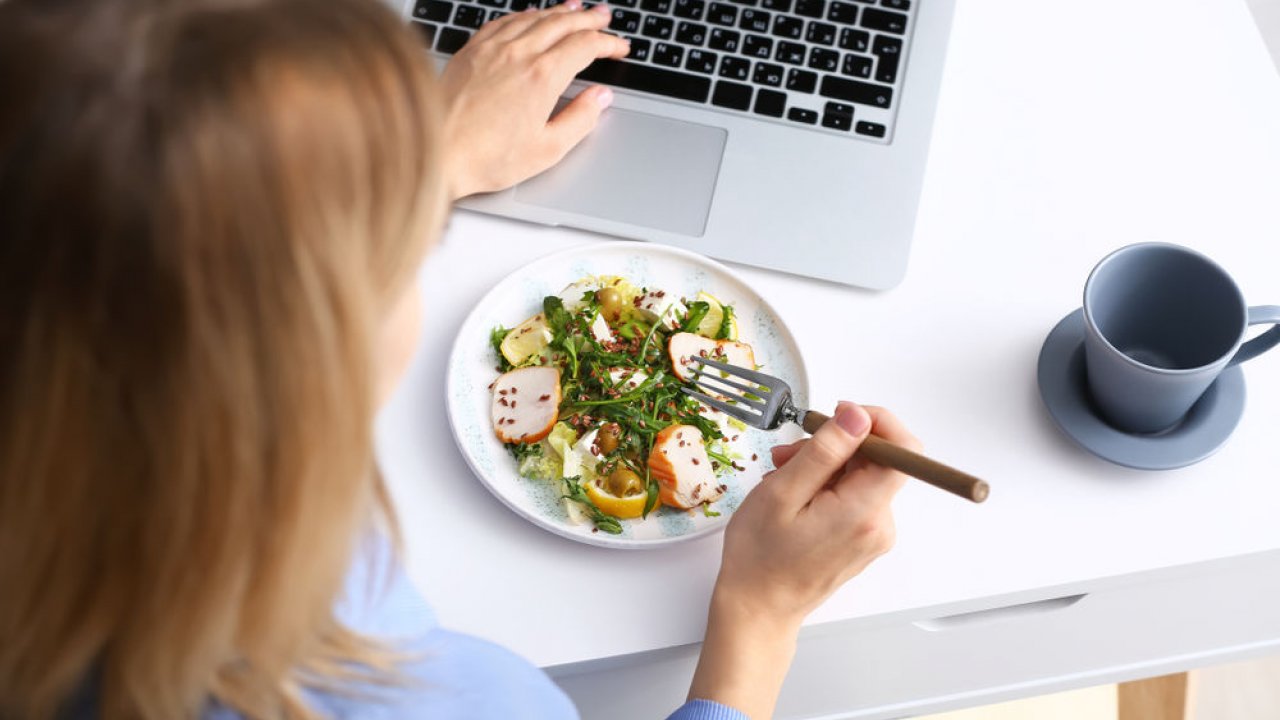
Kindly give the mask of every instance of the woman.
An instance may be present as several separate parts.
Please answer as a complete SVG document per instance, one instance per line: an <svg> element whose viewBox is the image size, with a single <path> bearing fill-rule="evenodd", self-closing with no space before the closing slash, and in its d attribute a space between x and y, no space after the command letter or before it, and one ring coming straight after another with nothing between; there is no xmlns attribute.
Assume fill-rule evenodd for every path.
<svg viewBox="0 0 1280 720"><path fill-rule="evenodd" d="M597 57L625 55L627 43L604 33L608 13L575 4L505 17L484 27L437 80L409 30L374 0L60 0L9 0L0 9L0 414L0 718L574 717L566 697L532 666L497 646L442 630L406 581L389 543L395 525L373 463L372 416L408 364L419 321L415 272L457 196L509 186L552 165L589 131L612 95L595 86L547 120L572 76ZM907 445L915 442L888 412L845 403L812 440L774 449L775 470L748 495L728 527L701 659L679 718L769 717L805 614L892 544L890 502L904 478L850 457L870 431Z"/></svg>

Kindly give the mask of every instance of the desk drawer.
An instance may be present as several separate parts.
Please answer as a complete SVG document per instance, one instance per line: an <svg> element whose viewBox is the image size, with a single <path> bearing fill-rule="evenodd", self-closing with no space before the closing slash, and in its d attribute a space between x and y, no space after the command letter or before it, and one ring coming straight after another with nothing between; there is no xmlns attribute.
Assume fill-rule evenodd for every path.
<svg viewBox="0 0 1280 720"><path fill-rule="evenodd" d="M1059 587L919 613L868 618L805 628L777 709L777 718L849 718L887 720L1171 672L1280 651L1280 551L1106 579L1074 587ZM689 646L652 653L547 669L578 705L584 718L651 720L682 701L696 661L697 647Z"/></svg>

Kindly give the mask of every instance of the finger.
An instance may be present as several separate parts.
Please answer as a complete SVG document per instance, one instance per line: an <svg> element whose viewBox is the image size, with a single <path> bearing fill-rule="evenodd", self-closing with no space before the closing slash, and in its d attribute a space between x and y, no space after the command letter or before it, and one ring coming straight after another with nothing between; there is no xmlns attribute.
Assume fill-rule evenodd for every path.
<svg viewBox="0 0 1280 720"><path fill-rule="evenodd" d="M612 15L608 5L597 5L588 11L555 13L541 17L514 42L520 43L523 51L532 54L542 54L570 35L585 30L601 30L607 26Z"/></svg>
<svg viewBox="0 0 1280 720"><path fill-rule="evenodd" d="M777 484L776 492L780 499L795 509L803 507L844 467L871 429L872 421L868 413L854 403L840 402L833 418L822 425L787 463L784 469L771 474L770 482Z"/></svg>
<svg viewBox="0 0 1280 720"><path fill-rule="evenodd" d="M789 444L771 447L770 451L772 462L775 468L781 468L795 455L808 439L801 439Z"/></svg>
<svg viewBox="0 0 1280 720"><path fill-rule="evenodd" d="M497 28L492 34L492 39L496 41L504 41L513 39L520 36L534 24L547 17L568 12L580 10L581 6L580 0L568 0L570 1L544 10L532 8L506 16L500 20L509 20Z"/></svg>
<svg viewBox="0 0 1280 720"><path fill-rule="evenodd" d="M923 449L923 445L905 426L893 413L882 407L874 406L863 406L872 417L872 433L886 440L919 452Z"/></svg>
<svg viewBox="0 0 1280 720"><path fill-rule="evenodd" d="M582 91L548 122L547 129L551 144L550 152L552 163L557 162L582 140L596 125L603 110L612 103L613 93L610 88L603 86L594 86Z"/></svg>

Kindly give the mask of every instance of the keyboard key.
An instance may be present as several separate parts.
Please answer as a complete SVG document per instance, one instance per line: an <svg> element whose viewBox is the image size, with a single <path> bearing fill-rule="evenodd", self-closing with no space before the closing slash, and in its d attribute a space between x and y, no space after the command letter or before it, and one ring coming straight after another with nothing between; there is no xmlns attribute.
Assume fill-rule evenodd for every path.
<svg viewBox="0 0 1280 720"><path fill-rule="evenodd" d="M806 35L806 40L811 43L830 46L835 44L836 37L836 32L837 28L833 25L814 21L810 21Z"/></svg>
<svg viewBox="0 0 1280 720"><path fill-rule="evenodd" d="M640 8L646 11L664 14L669 12L671 8L671 0L641 0Z"/></svg>
<svg viewBox="0 0 1280 720"><path fill-rule="evenodd" d="M791 16L783 15L777 15L773 25L772 33L776 36L793 39L799 39L803 33L803 21Z"/></svg>
<svg viewBox="0 0 1280 720"><path fill-rule="evenodd" d="M578 75L579 79L696 102L706 102L711 91L711 80L701 76L668 70L650 65L643 65L609 59L599 59Z"/></svg>
<svg viewBox="0 0 1280 720"><path fill-rule="evenodd" d="M538 0L511 0L509 8L513 12L519 12L531 8L539 8L540 6Z"/></svg>
<svg viewBox="0 0 1280 720"><path fill-rule="evenodd" d="M495 8L505 8L508 0L477 0L478 4L488 7Z"/></svg>
<svg viewBox="0 0 1280 720"><path fill-rule="evenodd" d="M827 19L832 22L842 25L852 25L856 23L857 17L857 6L839 1L835 1L830 4L827 15Z"/></svg>
<svg viewBox="0 0 1280 720"><path fill-rule="evenodd" d="M739 5L754 7L758 5L758 0L730 0L730 1Z"/></svg>
<svg viewBox="0 0 1280 720"><path fill-rule="evenodd" d="M630 42L630 51L626 58L641 62L648 60L650 55L651 47L651 42L645 39L632 37L634 38L629 38Z"/></svg>
<svg viewBox="0 0 1280 720"><path fill-rule="evenodd" d="M812 18L821 18L824 16L825 4L825 0L795 0L795 14Z"/></svg>
<svg viewBox="0 0 1280 720"><path fill-rule="evenodd" d="M461 27L474 28L478 28L485 23L485 14L483 10L477 7L465 5L459 5L456 9L453 20L453 24Z"/></svg>
<svg viewBox="0 0 1280 720"><path fill-rule="evenodd" d="M640 31L642 16L639 12L623 9L614 9L612 12L612 18L609 25L609 29L620 33L635 34Z"/></svg>
<svg viewBox="0 0 1280 720"><path fill-rule="evenodd" d="M867 8L863 13L862 26L869 29L897 34L905 34L908 15L871 8Z"/></svg>
<svg viewBox="0 0 1280 720"><path fill-rule="evenodd" d="M742 58L730 56L724 56L721 60L719 72L720 76L736 80L747 81L749 77L751 62Z"/></svg>
<svg viewBox="0 0 1280 720"><path fill-rule="evenodd" d="M710 5L707 12L707 21L713 24L731 27L737 22L738 8L729 4L713 2Z"/></svg>
<svg viewBox="0 0 1280 720"><path fill-rule="evenodd" d="M638 5L638 0L607 0L608 4L628 8L634 8Z"/></svg>
<svg viewBox="0 0 1280 720"><path fill-rule="evenodd" d="M813 47L810 52L808 67L825 72L835 72L839 64L839 53L836 51L817 47Z"/></svg>
<svg viewBox="0 0 1280 720"><path fill-rule="evenodd" d="M715 105L744 111L750 109L752 90L751 86L721 80L716 82L715 89L711 102Z"/></svg>
<svg viewBox="0 0 1280 720"><path fill-rule="evenodd" d="M775 57L777 61L794 65L803 65L805 56L805 46L801 44L787 41L778 41Z"/></svg>
<svg viewBox="0 0 1280 720"><path fill-rule="evenodd" d="M865 53L869 49L871 40L870 34L865 31L846 28L841 30L839 40L839 45L842 49Z"/></svg>
<svg viewBox="0 0 1280 720"><path fill-rule="evenodd" d="M682 46L666 43L659 42L655 47L653 51L653 62L657 64L664 65L671 67L679 67L683 61L684 50Z"/></svg>
<svg viewBox="0 0 1280 720"><path fill-rule="evenodd" d="M415 22L411 23L421 34L424 45L429 49L433 46L436 35L439 30L439 26L431 23Z"/></svg>
<svg viewBox="0 0 1280 720"><path fill-rule="evenodd" d="M779 118L783 116L785 110L786 94L781 92L764 89L760 89L757 93L753 111L758 114Z"/></svg>
<svg viewBox="0 0 1280 720"><path fill-rule="evenodd" d="M726 30L719 28L712 28L708 44L711 49L732 53L737 52L740 44L740 35L737 31Z"/></svg>
<svg viewBox="0 0 1280 720"><path fill-rule="evenodd" d="M669 18L652 15L647 15L644 19L642 34L648 37L654 38L662 40L670 39L674 26L674 21Z"/></svg>
<svg viewBox="0 0 1280 720"><path fill-rule="evenodd" d="M786 84L786 88L791 91L809 93L813 93L816 88L818 74L805 70L794 68L788 71Z"/></svg>
<svg viewBox="0 0 1280 720"><path fill-rule="evenodd" d="M888 83L896 83L901 53L902 43L900 39L882 35L877 35L872 48L873 54L877 56L879 60L876 71L876 81Z"/></svg>
<svg viewBox="0 0 1280 720"><path fill-rule="evenodd" d="M493 9L488 12L487 21L492 21L500 18L510 13L505 10L497 9Z"/></svg>
<svg viewBox="0 0 1280 720"><path fill-rule="evenodd" d="M455 53L463 47L470 38L471 34L467 31L451 27L446 27L441 29L437 37L435 49L440 52L450 54Z"/></svg>
<svg viewBox="0 0 1280 720"><path fill-rule="evenodd" d="M818 120L818 115L816 111L793 107L787 112L787 118L792 121L808 124L816 124Z"/></svg>
<svg viewBox="0 0 1280 720"><path fill-rule="evenodd" d="M768 63L756 62L752 80L755 84L777 87L781 85L783 81L783 68L778 65Z"/></svg>
<svg viewBox="0 0 1280 720"><path fill-rule="evenodd" d="M740 25L741 29L762 33L766 33L769 31L772 17L770 13L762 10L745 9L742 14Z"/></svg>
<svg viewBox="0 0 1280 720"><path fill-rule="evenodd" d="M892 88L847 79L837 76L827 75L822 77L819 93L823 96L843 101L884 108L889 107L892 101L893 93Z"/></svg>
<svg viewBox="0 0 1280 720"><path fill-rule="evenodd" d="M790 12L791 10L792 0L761 0L761 7L765 9L780 12Z"/></svg>
<svg viewBox="0 0 1280 720"><path fill-rule="evenodd" d="M828 102L825 107L822 118L822 126L828 128L847 131L851 128L853 115L854 110L852 106L840 103Z"/></svg>
<svg viewBox="0 0 1280 720"><path fill-rule="evenodd" d="M704 0L675 0L674 5L673 14L678 17L690 20L701 20L705 9L705 4Z"/></svg>
<svg viewBox="0 0 1280 720"><path fill-rule="evenodd" d="M743 54L750 57L755 57L765 59L771 57L773 48L773 41L769 38L757 35L747 35L744 42L743 49Z"/></svg>
<svg viewBox="0 0 1280 720"><path fill-rule="evenodd" d="M848 76L866 78L871 77L873 62L869 57L852 54L845 54L841 68L841 73Z"/></svg>
<svg viewBox="0 0 1280 720"><path fill-rule="evenodd" d="M447 23L452 15L453 7L452 3L441 0L420 0L416 5L414 11L414 16L416 19L440 23Z"/></svg>
<svg viewBox="0 0 1280 720"><path fill-rule="evenodd" d="M708 30L707 26L696 23L681 21L678 25L676 35L676 41L686 45L700 46L705 42Z"/></svg>
<svg viewBox="0 0 1280 720"><path fill-rule="evenodd" d="M897 10L904 11L904 12L909 10L911 5L910 0L882 0L882 4L887 7Z"/></svg>
<svg viewBox="0 0 1280 720"><path fill-rule="evenodd" d="M691 49L688 54L685 65L686 69L705 74L712 74L715 70L718 56L714 53L705 50Z"/></svg>
<svg viewBox="0 0 1280 720"><path fill-rule="evenodd" d="M865 121L860 121L856 124L855 133L881 138L885 136L886 128L884 125Z"/></svg>

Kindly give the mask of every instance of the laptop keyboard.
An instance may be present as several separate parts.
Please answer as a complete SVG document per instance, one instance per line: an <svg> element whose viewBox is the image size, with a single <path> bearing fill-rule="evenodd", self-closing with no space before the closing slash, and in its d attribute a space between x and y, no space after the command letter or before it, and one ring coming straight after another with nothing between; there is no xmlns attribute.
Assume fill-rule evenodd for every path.
<svg viewBox="0 0 1280 720"><path fill-rule="evenodd" d="M782 124L883 143L890 142L911 24L913 0L608 0L613 12L609 30L631 40L631 54L624 60L600 59L577 76L581 79ZM412 18L431 48L446 55L458 51L484 22L531 7L552 7L564 0L416 0Z"/></svg>

